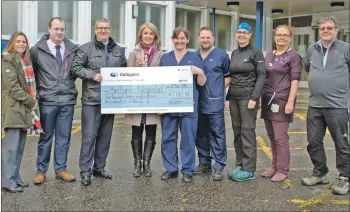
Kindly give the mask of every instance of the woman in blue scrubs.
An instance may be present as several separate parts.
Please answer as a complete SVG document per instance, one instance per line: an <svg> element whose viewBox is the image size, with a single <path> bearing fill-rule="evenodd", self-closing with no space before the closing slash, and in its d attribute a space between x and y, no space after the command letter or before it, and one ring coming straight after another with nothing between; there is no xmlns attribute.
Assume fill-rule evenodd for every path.
<svg viewBox="0 0 350 212"><path fill-rule="evenodd" d="M191 182L193 178L193 173L195 166L195 143L197 127L198 113L198 86L203 86L206 81L206 77L204 73L204 66L199 56L194 52L187 51L187 47L189 40L189 33L187 29L178 26L173 32L172 39L174 46L174 50L168 53L163 55L160 61L160 66L191 66L191 70L194 78L194 86L193 90L194 94L194 113L169 113L161 115L162 137L161 152L164 166L167 170L160 179L165 180L176 177L178 174L178 152L177 148L178 130L180 129L181 134L180 155L181 153L182 167L181 172L183 175L183 180L186 182Z"/></svg>

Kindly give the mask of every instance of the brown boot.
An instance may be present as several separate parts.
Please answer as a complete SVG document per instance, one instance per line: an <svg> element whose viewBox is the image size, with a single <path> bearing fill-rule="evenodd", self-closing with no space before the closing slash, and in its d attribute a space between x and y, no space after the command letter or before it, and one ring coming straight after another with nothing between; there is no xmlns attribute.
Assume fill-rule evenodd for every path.
<svg viewBox="0 0 350 212"><path fill-rule="evenodd" d="M39 185L44 183L45 179L45 174L41 173L37 173L34 179L33 180L34 185Z"/></svg>
<svg viewBox="0 0 350 212"><path fill-rule="evenodd" d="M56 174L56 179L60 179L67 182L70 182L75 180L75 177L67 172L65 171L61 171Z"/></svg>

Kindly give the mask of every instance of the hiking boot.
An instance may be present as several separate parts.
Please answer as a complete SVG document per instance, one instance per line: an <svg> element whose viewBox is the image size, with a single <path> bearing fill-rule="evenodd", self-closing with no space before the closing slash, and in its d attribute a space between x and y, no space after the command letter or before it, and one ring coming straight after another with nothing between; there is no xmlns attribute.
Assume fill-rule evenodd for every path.
<svg viewBox="0 0 350 212"><path fill-rule="evenodd" d="M317 184L327 184L329 183L329 179L328 179L327 175L322 176L324 177L318 177L312 176L308 178L303 178L302 180L302 184L305 185L309 186L313 186Z"/></svg>
<svg viewBox="0 0 350 212"><path fill-rule="evenodd" d="M61 171L57 173L56 174L56 179L58 179L68 182L74 181L75 179L75 177L67 172L68 171L62 170L64 171Z"/></svg>
<svg viewBox="0 0 350 212"><path fill-rule="evenodd" d="M223 172L222 170L218 170L214 169L213 176L213 180L216 181L222 181L224 177Z"/></svg>
<svg viewBox="0 0 350 212"><path fill-rule="evenodd" d="M44 183L45 179L45 174L41 173L37 173L34 179L33 180L34 185L39 185Z"/></svg>
<svg viewBox="0 0 350 212"><path fill-rule="evenodd" d="M346 195L349 191L349 178L342 176L337 179L339 180L337 185L333 188L333 194L344 195Z"/></svg>

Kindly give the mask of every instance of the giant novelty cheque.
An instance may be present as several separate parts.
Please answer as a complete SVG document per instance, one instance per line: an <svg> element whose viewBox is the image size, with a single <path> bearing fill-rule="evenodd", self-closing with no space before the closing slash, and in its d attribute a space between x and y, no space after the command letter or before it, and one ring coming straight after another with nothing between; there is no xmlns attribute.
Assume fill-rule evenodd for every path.
<svg viewBox="0 0 350 212"><path fill-rule="evenodd" d="M101 83L101 114L127 113L165 113L188 112L193 112L193 108L194 104L193 99L193 76L189 66L171 66L167 67L139 67L105 68L101 68L101 72L103 79Z"/></svg>

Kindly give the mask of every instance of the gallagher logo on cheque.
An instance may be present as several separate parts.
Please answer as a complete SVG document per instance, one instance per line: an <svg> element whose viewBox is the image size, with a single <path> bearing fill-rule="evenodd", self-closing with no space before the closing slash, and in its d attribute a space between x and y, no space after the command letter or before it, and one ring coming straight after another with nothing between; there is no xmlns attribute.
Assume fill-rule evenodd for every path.
<svg viewBox="0 0 350 212"><path fill-rule="evenodd" d="M138 73L122 73L118 74L117 72L113 72L109 75L112 77L119 77L117 76L124 77L133 77L141 75Z"/></svg>
<svg viewBox="0 0 350 212"><path fill-rule="evenodd" d="M118 73L117 72L113 72L109 75L112 77L118 77Z"/></svg>

